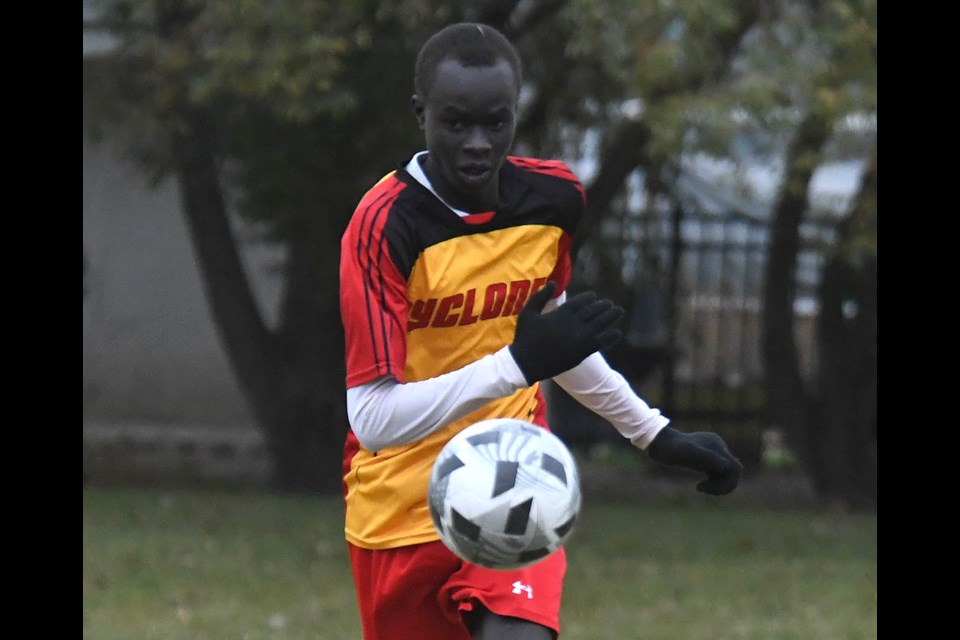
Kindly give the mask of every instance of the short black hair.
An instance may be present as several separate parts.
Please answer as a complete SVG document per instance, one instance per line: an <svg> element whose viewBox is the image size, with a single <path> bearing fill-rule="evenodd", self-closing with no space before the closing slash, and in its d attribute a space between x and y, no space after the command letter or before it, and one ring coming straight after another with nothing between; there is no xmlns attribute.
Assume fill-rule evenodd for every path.
<svg viewBox="0 0 960 640"><path fill-rule="evenodd" d="M501 32L491 26L479 23L466 22L449 25L437 32L427 40L421 48L417 57L415 69L414 82L416 93L425 98L433 86L437 68L443 60L452 59L466 67L493 66L502 60L508 63L514 75L517 91L519 92L522 79L522 66L517 50Z"/></svg>

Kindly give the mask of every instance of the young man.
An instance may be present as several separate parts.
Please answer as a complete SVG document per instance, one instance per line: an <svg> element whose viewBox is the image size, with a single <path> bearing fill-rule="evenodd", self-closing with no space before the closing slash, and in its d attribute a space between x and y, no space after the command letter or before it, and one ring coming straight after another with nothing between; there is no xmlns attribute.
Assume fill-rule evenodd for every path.
<svg viewBox="0 0 960 640"><path fill-rule="evenodd" d="M512 416L548 428L540 381L552 379L584 405L597 412L655 460L707 473L698 489L718 496L735 489L742 468L719 437L711 433L684 434L667 426L668 420L634 394L624 378L608 366L599 351L620 338L614 326L623 310L589 292L568 296L571 236L584 209L584 189L564 163L508 156L515 132L522 69L516 51L498 31L480 24L456 24L439 31L421 48L416 65L413 108L427 147L378 183L363 197L341 241L341 307L346 339L348 413L351 424L344 457L345 527L365 640L505 638L528 640L555 638L559 632L559 610L566 559L562 549L536 565L515 571L495 571L464 563L443 546L433 528L426 501L428 479L437 453L454 434L479 420Z"/></svg>

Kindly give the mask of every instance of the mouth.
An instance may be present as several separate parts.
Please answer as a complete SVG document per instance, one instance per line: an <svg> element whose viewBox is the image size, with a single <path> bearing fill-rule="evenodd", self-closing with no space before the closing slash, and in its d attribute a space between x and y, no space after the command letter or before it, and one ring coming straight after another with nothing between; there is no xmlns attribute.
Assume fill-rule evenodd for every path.
<svg viewBox="0 0 960 640"><path fill-rule="evenodd" d="M469 164L458 167L458 172L466 183L476 184L488 181L492 175L492 167L484 164Z"/></svg>

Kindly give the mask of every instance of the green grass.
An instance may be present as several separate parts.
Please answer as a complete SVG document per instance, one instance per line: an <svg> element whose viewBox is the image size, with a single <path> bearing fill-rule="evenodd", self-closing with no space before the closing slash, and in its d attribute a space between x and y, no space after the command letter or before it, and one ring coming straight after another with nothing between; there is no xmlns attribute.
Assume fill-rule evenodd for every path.
<svg viewBox="0 0 960 640"><path fill-rule="evenodd" d="M586 511L569 545L570 564L563 621L565 631L571 638L634 638L648 640L712 639L801 640L826 639L849 640L877 638L877 516L721 507L701 505L663 506L647 504L640 506L595 505Z"/></svg>
<svg viewBox="0 0 960 640"><path fill-rule="evenodd" d="M853 640L877 638L877 516L806 510L765 509L714 501L662 504L646 500L639 504L607 503L590 497L568 547L569 565L562 623L564 640L726 640ZM90 640L160 640L359 639L359 627L342 531L342 507L339 499L280 496L263 493L83 489L83 638Z"/></svg>

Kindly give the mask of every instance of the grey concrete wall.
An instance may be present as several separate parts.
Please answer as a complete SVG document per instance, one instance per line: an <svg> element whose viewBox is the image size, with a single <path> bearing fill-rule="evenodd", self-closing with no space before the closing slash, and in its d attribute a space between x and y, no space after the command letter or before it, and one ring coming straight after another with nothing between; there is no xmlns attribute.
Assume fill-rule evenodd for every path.
<svg viewBox="0 0 960 640"><path fill-rule="evenodd" d="M251 418L219 342L202 289L201 280L180 207L177 187L170 180L151 188L145 175L107 143L97 144L83 140L83 241L84 263L83 334L83 402L84 424L130 422L226 425L251 423ZM275 305L276 283L271 280L269 266L277 255L251 244L248 254L248 268L267 309Z"/></svg>

